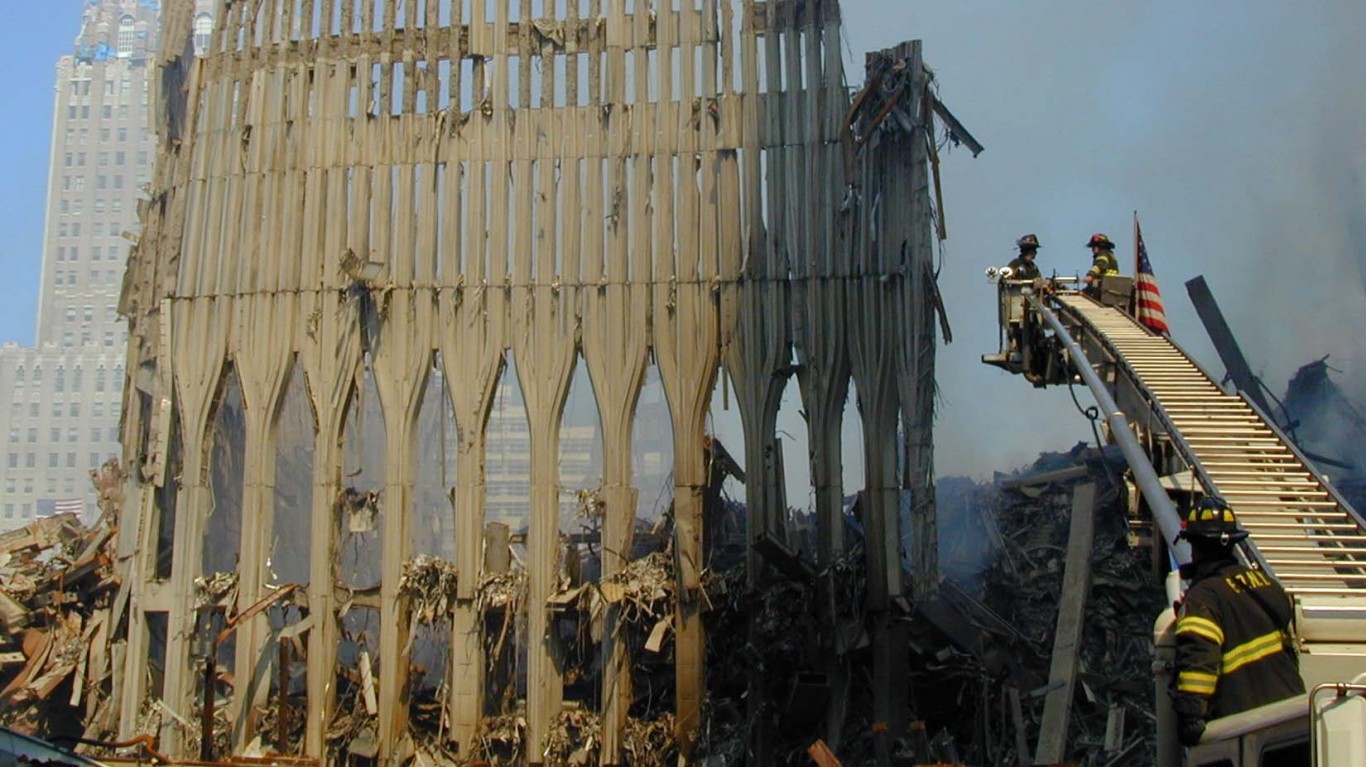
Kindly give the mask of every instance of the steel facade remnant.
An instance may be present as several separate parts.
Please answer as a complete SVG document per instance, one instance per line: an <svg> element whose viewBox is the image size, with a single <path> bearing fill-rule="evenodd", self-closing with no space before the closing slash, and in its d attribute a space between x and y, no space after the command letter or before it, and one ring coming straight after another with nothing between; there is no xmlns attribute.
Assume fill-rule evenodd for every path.
<svg viewBox="0 0 1366 767"><path fill-rule="evenodd" d="M324 738L338 710L337 684L346 613L377 609L383 630L359 660L375 657L374 745L381 762L395 763L413 752L405 687L413 606L399 589L411 545L418 421L435 354L460 434L452 508L457 585L450 610L445 737L463 752L472 747L484 710L488 669L477 597L483 578L485 429L498 383L513 359L528 413L531 457L527 573L526 753L541 760L565 691L564 667L545 610L559 574L557 441L573 370L587 365L603 427L604 579L624 569L631 547L637 496L630 459L634 415L648 361L658 364L674 432L675 734L686 757L701 723L703 695L703 493L708 485L706 415L722 368L734 384L745 429L750 541L783 536L784 491L768 461L783 384L797 372L810 418L822 565L842 550L840 424L851 380L858 387L867 468L865 517L879 721L896 728L907 718L894 603L913 589L902 569L901 493L912 492L916 533L933 536L931 440L935 311L926 151L933 134L918 43L869 56L880 85L864 115L849 109L836 0L685 0L679 9L597 0L561 3L350 0L223 0L205 58L189 57L193 2L168 1L156 115L161 148L122 302L130 318L130 370L151 370L149 397L130 398L124 451L181 468L137 473L128 498L142 510L136 555L121 564L132 595L121 729L131 735L143 700L146 610L170 614L165 706L188 715L195 695L193 581L202 573L211 500L209 443L225 374L238 376L245 412L239 610L269 596L278 416L293 371L302 370L315 424L306 603L307 715L302 756L337 757ZM372 596L334 584L338 524L332 502L347 488L343 444L363 380L374 379L386 448L374 535L381 544L379 590ZM255 718L270 687L278 641L265 614L244 619L235 648L234 750L240 752L260 729ZM604 763L619 763L630 699L630 649L610 629L621 617L609 607L601 684ZM916 593L932 594L933 557L917 560ZM172 723L162 732L173 755L186 753L186 733ZM158 577L159 554L171 556L170 578ZM759 582L761 561L751 556L751 581ZM173 522L173 547L157 543ZM156 503L174 505L163 524Z"/></svg>

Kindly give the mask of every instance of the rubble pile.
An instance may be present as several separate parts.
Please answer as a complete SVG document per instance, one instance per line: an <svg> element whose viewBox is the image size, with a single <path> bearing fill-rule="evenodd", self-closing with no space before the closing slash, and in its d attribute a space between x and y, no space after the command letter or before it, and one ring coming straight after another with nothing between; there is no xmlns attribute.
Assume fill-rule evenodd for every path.
<svg viewBox="0 0 1366 767"><path fill-rule="evenodd" d="M476 737L477 743L474 753L475 764L481 761L492 767L514 767L524 763L523 747L525 742L527 725L524 716L517 713L486 717L482 720Z"/></svg>
<svg viewBox="0 0 1366 767"><path fill-rule="evenodd" d="M912 638L913 694L928 731L950 733L959 753L970 763L1000 763L1015 757L1020 730L1029 745L1037 742L1049 680L1049 672L1067 550L1073 488L1088 481L1097 487L1091 573L1068 737L1068 761L1079 764L1134 765L1153 763L1153 686L1150 673L1151 627L1166 600L1160 582L1151 569L1150 550L1131 548L1123 510L1122 462L1112 454L1079 447L1068 454L1047 454L1013 477L998 475L995 482L941 481L938 491L945 526L957 532L941 539L941 562L947 574L938 601L918 608L929 621L918 624ZM1014 697L1019 699L1019 719L1012 713ZM1106 741L1120 746L1107 752Z"/></svg>
<svg viewBox="0 0 1366 767"><path fill-rule="evenodd" d="M87 723L103 722L111 716L109 680L111 665L106 650L109 633L108 608L120 586L113 574L123 474L116 459L90 473L103 515L89 528L74 514L62 514L37 520L26 527L0 534L0 723L22 732L46 737L83 735Z"/></svg>
<svg viewBox="0 0 1366 767"><path fill-rule="evenodd" d="M666 712L657 718L648 720L631 717L627 721L623 735L622 748L626 763L634 767L670 767L677 763L677 745L674 734L675 726L674 715Z"/></svg>
<svg viewBox="0 0 1366 767"><path fill-rule="evenodd" d="M601 719L597 714L583 709L571 709L563 712L553 721L546 742L544 761L545 767L567 767L571 765L593 765L598 763L602 741Z"/></svg>

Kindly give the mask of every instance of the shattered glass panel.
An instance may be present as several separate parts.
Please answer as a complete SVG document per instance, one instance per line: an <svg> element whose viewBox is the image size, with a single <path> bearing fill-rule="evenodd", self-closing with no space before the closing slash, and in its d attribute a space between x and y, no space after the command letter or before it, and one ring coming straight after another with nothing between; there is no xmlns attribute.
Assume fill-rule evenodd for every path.
<svg viewBox="0 0 1366 767"><path fill-rule="evenodd" d="M439 352L430 373L419 411L417 425L417 466L411 513L408 525L410 555L433 556L454 562L457 531L454 525L454 512L451 501L451 491L457 480L458 434L453 406L448 395Z"/></svg>
<svg viewBox="0 0 1366 767"><path fill-rule="evenodd" d="M340 537L337 553L339 577L347 587L362 589L379 586L382 575L382 521L380 517L380 496L383 488L385 455L387 446L384 419L374 381L374 373L367 353L361 384L353 393L344 428L342 488L333 506Z"/></svg>
<svg viewBox="0 0 1366 767"><path fill-rule="evenodd" d="M268 568L274 583L308 583L310 579L311 557L311 519L313 495L316 426L308 394L305 374L301 366L296 365L287 384L276 421L276 447L273 510L273 544Z"/></svg>
<svg viewBox="0 0 1366 767"><path fill-rule="evenodd" d="M244 466L246 441L244 403L235 370L229 365L225 370L216 405L213 410L210 438L209 474L212 503L203 538L202 574L207 575L236 571L241 549L242 507L244 484Z"/></svg>

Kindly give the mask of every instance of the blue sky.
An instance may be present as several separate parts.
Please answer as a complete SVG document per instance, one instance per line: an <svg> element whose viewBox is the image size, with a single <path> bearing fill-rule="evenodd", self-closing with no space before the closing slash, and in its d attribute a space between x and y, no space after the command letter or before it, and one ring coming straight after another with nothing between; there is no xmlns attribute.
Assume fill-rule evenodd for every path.
<svg viewBox="0 0 1366 767"><path fill-rule="evenodd" d="M9 223L0 242L0 258L7 288L0 304L0 340L33 343L40 267L55 82L56 59L72 50L73 42L79 30L83 5L82 0L46 0L42 4L0 0L0 70L7 73L4 116L0 121L0 209Z"/></svg>
<svg viewBox="0 0 1366 767"><path fill-rule="evenodd" d="M1208 365L1222 371L1184 292L1183 282L1204 273L1255 369L1279 392L1296 367L1329 353L1351 395L1366 400L1366 148L1366 48L1356 39L1366 27L1366 4L1357 0L1318 0L1314 3L1157 0L1139 3L1054 0L1008 3L979 0L849 0L845 5L847 60L861 63L864 51L922 38L926 61L937 73L941 97L988 149L976 160L962 149L947 156L943 174L948 234L941 282L956 340L941 352L937 463L941 473L985 474L1025 463L1041 450L1066 448L1091 434L1063 390L1040 391L977 360L996 346L994 294L981 275L984 267L1009 260L1015 237L1035 231L1044 244L1038 261L1045 271L1076 272L1089 260L1083 244L1092 231L1106 232L1119 243L1123 262L1132 254L1131 216L1137 209L1177 340ZM0 70L8 74L5 116L0 122L0 199L10 223L1 255L10 293L0 305L0 340L32 341L48 156L55 60L70 49L79 24L82 0L48 0L39 5L0 0ZM793 414L784 425L793 457L804 454L803 436Z"/></svg>

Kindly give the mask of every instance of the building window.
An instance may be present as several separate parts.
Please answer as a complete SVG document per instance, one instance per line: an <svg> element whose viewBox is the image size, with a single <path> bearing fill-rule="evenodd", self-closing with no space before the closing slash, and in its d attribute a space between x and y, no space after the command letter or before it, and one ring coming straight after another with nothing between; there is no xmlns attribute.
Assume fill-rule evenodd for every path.
<svg viewBox="0 0 1366 767"><path fill-rule="evenodd" d="M38 442L37 441L37 428L30 428L27 430L26 441L31 444Z"/></svg>
<svg viewBox="0 0 1366 767"><path fill-rule="evenodd" d="M66 464L68 468L74 468L76 465L76 452L67 452L67 460Z"/></svg>
<svg viewBox="0 0 1366 767"><path fill-rule="evenodd" d="M59 428L52 428L50 431L50 442L55 443L60 442L61 438L61 433Z"/></svg>
<svg viewBox="0 0 1366 767"><path fill-rule="evenodd" d="M117 43L117 56L121 58L131 57L136 40L135 19L130 15L125 15L120 19Z"/></svg>
<svg viewBox="0 0 1366 767"><path fill-rule="evenodd" d="M98 401L97 401L92 404L92 417L98 418L103 417L103 403Z"/></svg>
<svg viewBox="0 0 1366 767"><path fill-rule="evenodd" d="M102 437L102 431L99 427L95 427L91 429L91 442L97 443L101 441Z"/></svg>
<svg viewBox="0 0 1366 767"><path fill-rule="evenodd" d="M9 453L7 463L9 468L18 468L18 453Z"/></svg>
<svg viewBox="0 0 1366 767"><path fill-rule="evenodd" d="M49 454L49 459L48 468L57 468L59 465L59 455L54 452Z"/></svg>
<svg viewBox="0 0 1366 767"><path fill-rule="evenodd" d="M106 370L102 367L96 369L95 382L95 392L104 392L106 389Z"/></svg>
<svg viewBox="0 0 1366 767"><path fill-rule="evenodd" d="M100 465L99 454L92 452L90 455L90 466L95 467Z"/></svg>
<svg viewBox="0 0 1366 767"><path fill-rule="evenodd" d="M195 17L194 26L194 45L196 55L203 56L208 49L210 44L213 24L211 16L206 13L202 13Z"/></svg>
<svg viewBox="0 0 1366 767"><path fill-rule="evenodd" d="M42 366L36 366L33 368L32 379L34 383L40 383L42 380Z"/></svg>
<svg viewBox="0 0 1366 767"><path fill-rule="evenodd" d="M25 457L25 468L36 468L36 453L27 453ZM26 492L31 492L31 487L26 489Z"/></svg>
<svg viewBox="0 0 1366 767"><path fill-rule="evenodd" d="M76 442L78 439L78 429L73 427L68 429L67 436L67 442Z"/></svg>
<svg viewBox="0 0 1366 767"><path fill-rule="evenodd" d="M112 331L106 331L104 334L103 345L106 347L114 347L114 339Z"/></svg>
<svg viewBox="0 0 1366 767"><path fill-rule="evenodd" d="M110 200L110 211L116 213L121 212L122 208L122 201L118 199Z"/></svg>
<svg viewBox="0 0 1366 767"><path fill-rule="evenodd" d="M38 417L40 406L38 402L31 402L29 405L29 417L34 418Z"/></svg>
<svg viewBox="0 0 1366 767"><path fill-rule="evenodd" d="M69 405L69 416L75 418L80 416L80 403L74 402Z"/></svg>
<svg viewBox="0 0 1366 767"><path fill-rule="evenodd" d="M16 382L21 382L25 381L26 377L26 369L21 366L16 368L15 373L15 378Z"/></svg>

